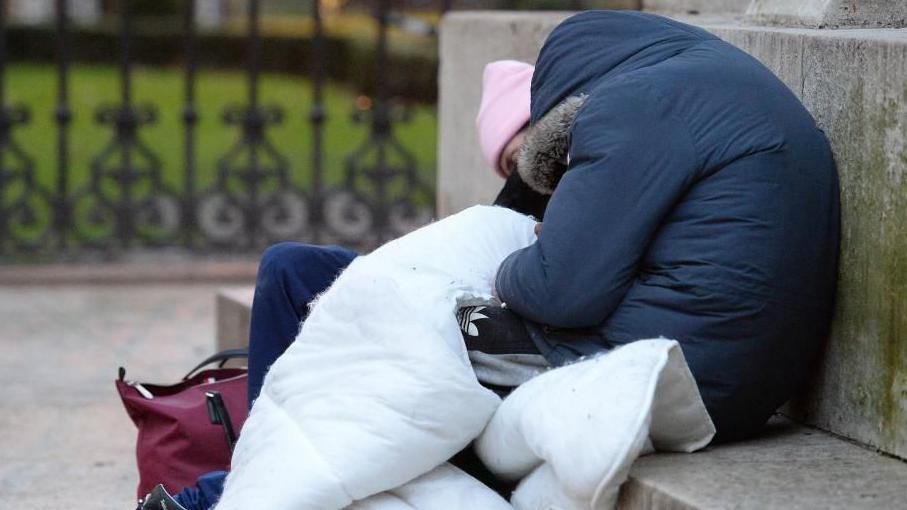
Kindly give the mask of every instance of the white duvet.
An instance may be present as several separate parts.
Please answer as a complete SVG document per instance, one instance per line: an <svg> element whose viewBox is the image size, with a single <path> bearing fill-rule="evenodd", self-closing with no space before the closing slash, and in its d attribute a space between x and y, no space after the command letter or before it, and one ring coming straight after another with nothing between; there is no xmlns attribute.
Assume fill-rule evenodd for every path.
<svg viewBox="0 0 907 510"><path fill-rule="evenodd" d="M633 459L650 449L692 451L708 444L714 430L676 341L661 339L639 341L609 353L546 372L524 384L503 401L476 382L454 314L459 303L489 299L496 269L507 255L534 242L533 220L504 208L477 206L422 228L355 260L317 301L295 342L270 370L238 442L218 510L326 510L347 508L376 510L537 509L595 509L612 507ZM510 502L445 461L474 440L481 460L498 476L521 481Z"/></svg>

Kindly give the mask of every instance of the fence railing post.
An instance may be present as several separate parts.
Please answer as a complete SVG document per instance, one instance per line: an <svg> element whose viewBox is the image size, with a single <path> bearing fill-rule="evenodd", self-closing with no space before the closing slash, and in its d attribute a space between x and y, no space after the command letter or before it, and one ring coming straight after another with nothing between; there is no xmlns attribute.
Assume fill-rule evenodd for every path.
<svg viewBox="0 0 907 510"><path fill-rule="evenodd" d="M6 0L0 0L0 250L6 245L12 244L8 214L4 204L5 193L14 175L7 167L6 155L12 124L9 112L7 108L5 89L6 85L6 66L8 61L6 46L7 4Z"/></svg>
<svg viewBox="0 0 907 510"><path fill-rule="evenodd" d="M61 249L66 250L70 227L69 181L68 177L69 165L69 126L72 118L72 114L69 103L69 76L71 55L68 33L69 25L68 0L56 0L57 81L57 104L54 117L57 125L57 164L56 189L54 194L55 212L55 226L58 239L58 244Z"/></svg>
<svg viewBox="0 0 907 510"><path fill-rule="evenodd" d="M26 124L30 121L30 113L26 106L8 104L7 89L7 67L8 61L6 0L0 0L0 252L9 251L32 252L46 249L51 243L49 235L54 231L54 212L49 193L36 177L34 159L16 142L13 131L18 126Z"/></svg>
<svg viewBox="0 0 907 510"><path fill-rule="evenodd" d="M120 64L121 108L118 115L118 121L115 125L122 145L122 169L117 173L121 186L121 201L116 213L117 234L123 247L128 247L131 243L133 230L132 226L133 214L133 182L134 176L132 146L134 142L138 126L136 121L132 103L132 79L131 50L133 23L132 0L120 0Z"/></svg>
<svg viewBox="0 0 907 510"><path fill-rule="evenodd" d="M311 216L310 224L312 229L313 241L317 243L321 238L321 225L324 217L322 209L323 205L322 195L324 191L323 178L323 129L327 119L323 101L323 93L325 66L324 36L320 0L312 0L313 37L310 56L311 60L312 86L312 104L309 111L309 120L312 126L312 174L310 194Z"/></svg>
<svg viewBox="0 0 907 510"><path fill-rule="evenodd" d="M184 237L184 242L189 248L195 245L196 226L195 206L196 202L196 169L195 132L199 118L196 103L196 88L195 20L196 0L186 0L184 14L184 106L182 114L182 119L184 127L184 187L182 205L182 217Z"/></svg>
<svg viewBox="0 0 907 510"><path fill-rule="evenodd" d="M249 143L248 148L249 166L247 184L248 199L244 213L246 220L246 234L249 241L253 245L259 223L258 217L259 187L261 183L258 143L263 135L264 125L259 106L259 64L261 49L261 43L259 35L259 22L260 0L248 0L248 23L247 90L248 96L247 101L248 107L245 124L244 135Z"/></svg>

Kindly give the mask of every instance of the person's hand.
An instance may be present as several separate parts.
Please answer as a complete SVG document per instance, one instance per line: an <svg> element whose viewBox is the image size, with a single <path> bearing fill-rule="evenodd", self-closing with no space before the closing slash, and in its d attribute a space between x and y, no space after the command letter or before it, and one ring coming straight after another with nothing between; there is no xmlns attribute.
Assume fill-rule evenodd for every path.
<svg viewBox="0 0 907 510"><path fill-rule="evenodd" d="M542 225L542 223L540 222L535 224L534 231L536 236L539 236L541 231Z"/></svg>

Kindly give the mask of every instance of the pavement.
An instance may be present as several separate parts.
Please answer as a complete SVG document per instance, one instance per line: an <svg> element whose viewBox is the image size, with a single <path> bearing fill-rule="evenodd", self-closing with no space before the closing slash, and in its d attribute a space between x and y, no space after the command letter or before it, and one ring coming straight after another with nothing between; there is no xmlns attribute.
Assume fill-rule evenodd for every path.
<svg viewBox="0 0 907 510"><path fill-rule="evenodd" d="M254 281L258 264L257 260L216 261L200 259L194 260L160 258L160 260L135 260L123 262L31 264L22 265L12 264L0 267L0 286L13 285L71 285L92 284L97 285L114 284L181 283L231 282L235 284Z"/></svg>
<svg viewBox="0 0 907 510"><path fill-rule="evenodd" d="M125 366L129 377L148 382L173 383L202 358L214 352L214 295L221 282L198 284L0 286L0 484L0 509L43 510L58 508L77 508L85 510L134 509L137 478L134 454L136 430L119 401L114 385L118 366Z"/></svg>

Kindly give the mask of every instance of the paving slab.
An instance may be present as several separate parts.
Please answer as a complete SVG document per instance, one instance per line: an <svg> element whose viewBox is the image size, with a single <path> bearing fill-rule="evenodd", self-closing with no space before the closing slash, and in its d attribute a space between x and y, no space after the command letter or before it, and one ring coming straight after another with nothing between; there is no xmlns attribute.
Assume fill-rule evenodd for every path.
<svg viewBox="0 0 907 510"><path fill-rule="evenodd" d="M145 285L22 287L0 286L0 386L4 395L0 402L0 509L47 510L54 508L76 508L88 510L133 509L137 478L134 456L136 429L127 416L113 385L118 365L125 365L131 378L168 383L176 381L199 360L214 351L214 294L221 284L203 285Z"/></svg>

